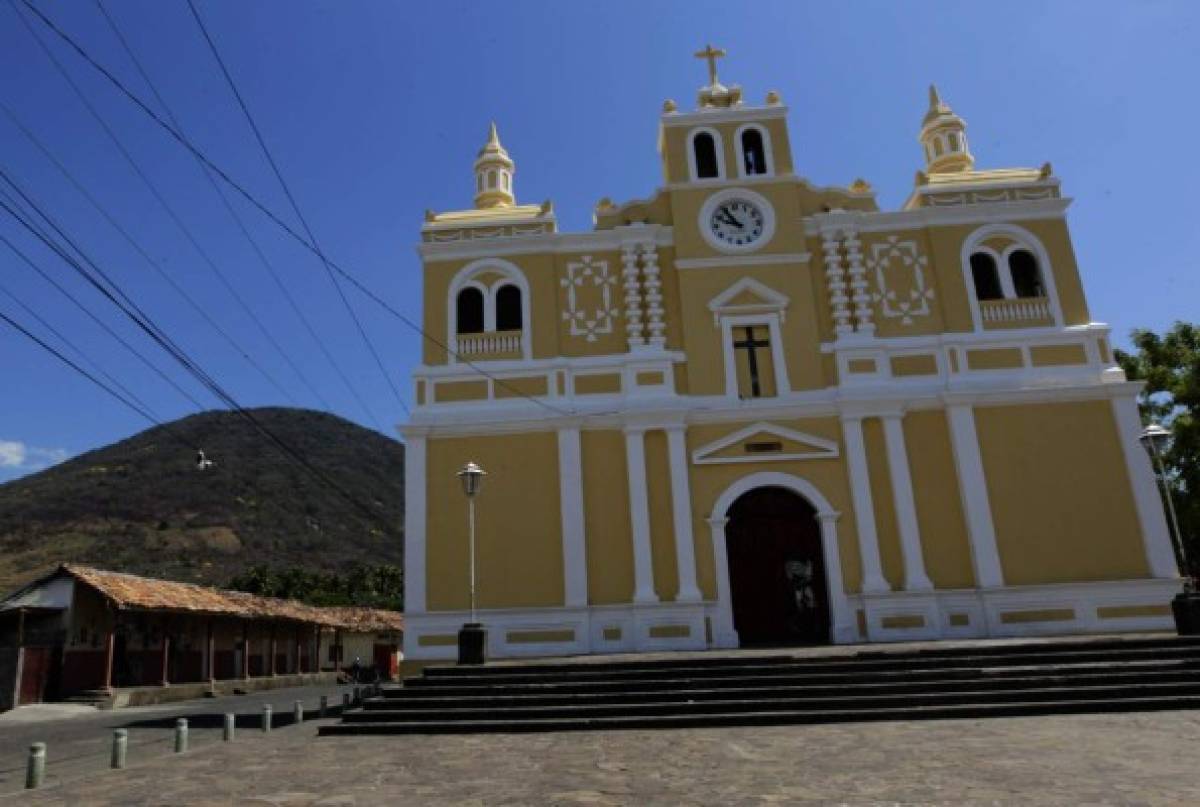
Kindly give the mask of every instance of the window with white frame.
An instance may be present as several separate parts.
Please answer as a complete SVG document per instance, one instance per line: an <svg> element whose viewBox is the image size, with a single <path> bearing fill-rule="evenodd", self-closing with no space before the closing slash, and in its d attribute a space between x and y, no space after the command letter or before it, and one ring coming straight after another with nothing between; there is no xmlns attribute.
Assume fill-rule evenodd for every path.
<svg viewBox="0 0 1200 807"><path fill-rule="evenodd" d="M769 134L761 127L753 124L749 124L740 128L736 135L736 146L740 175L744 177L764 175L769 175L773 173L773 157L771 151Z"/></svg>
<svg viewBox="0 0 1200 807"><path fill-rule="evenodd" d="M455 362L461 354L476 359L494 355L495 359L531 358L531 343L529 329L529 294L527 279L515 264L501 259L481 259L465 266L452 279L449 290L448 313L450 361Z"/></svg>
<svg viewBox="0 0 1200 807"><path fill-rule="evenodd" d="M1052 271L1046 253L1041 244L1029 231L1015 225L999 224L981 227L964 242L962 256L976 328L1011 327L1044 327L1059 324L1061 317Z"/></svg>
<svg viewBox="0 0 1200 807"><path fill-rule="evenodd" d="M691 178L695 180L717 179L725 177L725 170L722 137L715 129L701 128L692 131L689 136L688 149L687 154Z"/></svg>

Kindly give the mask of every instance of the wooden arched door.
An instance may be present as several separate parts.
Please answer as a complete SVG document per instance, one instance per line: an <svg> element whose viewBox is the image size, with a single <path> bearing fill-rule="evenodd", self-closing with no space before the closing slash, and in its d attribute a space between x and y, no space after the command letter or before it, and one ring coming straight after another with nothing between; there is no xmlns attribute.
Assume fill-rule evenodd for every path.
<svg viewBox="0 0 1200 807"><path fill-rule="evenodd" d="M741 646L828 643L830 634L830 616L820 527L815 510L805 499L785 488L765 487L750 491L738 498L729 509L726 536L733 618Z"/></svg>

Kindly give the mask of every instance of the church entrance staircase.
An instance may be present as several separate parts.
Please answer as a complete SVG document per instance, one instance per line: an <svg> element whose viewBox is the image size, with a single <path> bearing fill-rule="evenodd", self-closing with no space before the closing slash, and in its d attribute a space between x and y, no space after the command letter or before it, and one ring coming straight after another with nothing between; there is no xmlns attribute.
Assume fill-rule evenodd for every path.
<svg viewBox="0 0 1200 807"><path fill-rule="evenodd" d="M1003 642L963 646L808 653L802 656L717 652L697 657L509 663L481 667L430 667L345 714L341 722L320 727L321 735L507 732L801 724L812 723L990 717L1200 708L1200 638L1159 637L1075 639Z"/></svg>

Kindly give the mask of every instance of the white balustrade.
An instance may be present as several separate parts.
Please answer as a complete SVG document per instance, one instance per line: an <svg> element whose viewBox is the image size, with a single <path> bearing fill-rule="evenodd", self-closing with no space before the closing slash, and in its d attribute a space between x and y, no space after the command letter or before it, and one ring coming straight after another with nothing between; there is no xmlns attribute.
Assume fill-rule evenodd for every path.
<svg viewBox="0 0 1200 807"><path fill-rule="evenodd" d="M1028 322L1039 323L1053 320L1048 298L1037 297L1035 298L1025 298L990 300L980 301L979 305L981 318L984 323L993 323L1002 324Z"/></svg>
<svg viewBox="0 0 1200 807"><path fill-rule="evenodd" d="M494 356L506 354L519 354L522 349L522 331L503 331L472 334L458 334L457 339L457 352L465 356Z"/></svg>

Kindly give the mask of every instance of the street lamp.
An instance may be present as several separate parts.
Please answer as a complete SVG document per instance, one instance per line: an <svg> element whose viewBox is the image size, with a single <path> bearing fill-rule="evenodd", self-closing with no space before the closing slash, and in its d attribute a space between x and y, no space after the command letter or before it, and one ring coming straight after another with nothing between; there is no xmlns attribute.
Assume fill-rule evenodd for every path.
<svg viewBox="0 0 1200 807"><path fill-rule="evenodd" d="M482 664L484 660L484 649L486 642L486 634L481 624L477 621L476 606L475 520L475 497L479 493L486 472L474 462L469 462L457 473L468 501L469 521L469 586L470 622L463 625L458 634L458 660L460 664Z"/></svg>
<svg viewBox="0 0 1200 807"><path fill-rule="evenodd" d="M1157 475L1161 481L1170 519L1177 556L1185 577L1185 583L1190 591L1192 587L1185 551L1185 547L1176 512L1162 455L1170 439L1170 432L1157 423L1153 422L1143 430L1139 438L1140 441L1156 465Z"/></svg>
<svg viewBox="0 0 1200 807"><path fill-rule="evenodd" d="M1180 635L1200 635L1200 593L1196 592L1195 581L1191 574L1186 555L1184 539L1180 529L1163 457L1163 453L1170 438L1170 432L1157 423L1152 423L1142 431L1139 439L1157 467L1157 475L1161 481L1173 532L1176 553L1184 578L1184 591L1176 595L1172 602L1172 608L1177 630Z"/></svg>

